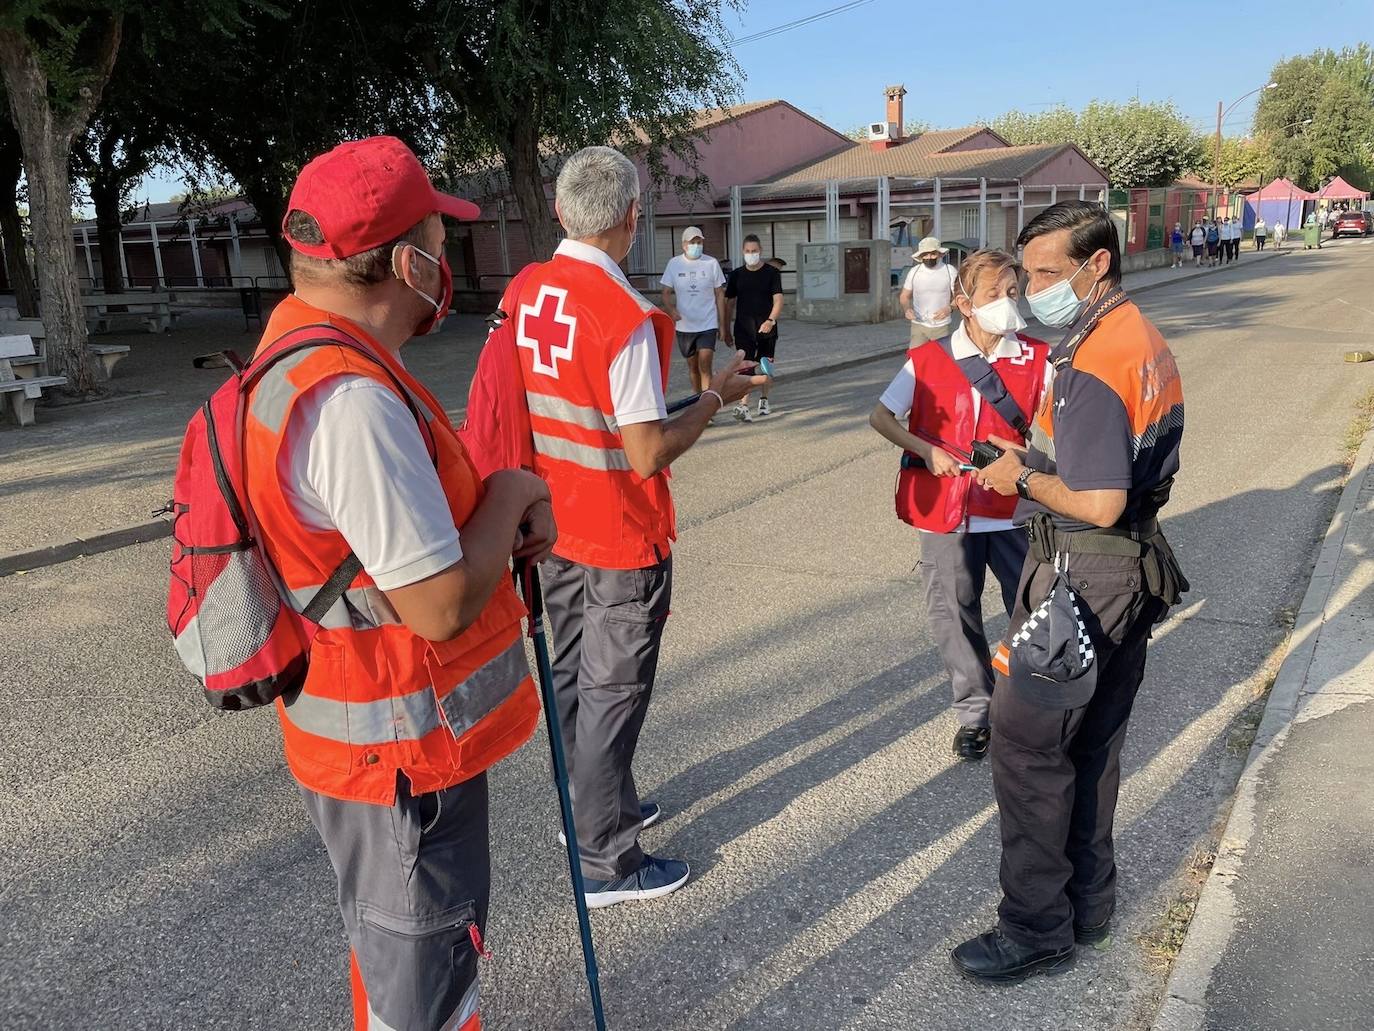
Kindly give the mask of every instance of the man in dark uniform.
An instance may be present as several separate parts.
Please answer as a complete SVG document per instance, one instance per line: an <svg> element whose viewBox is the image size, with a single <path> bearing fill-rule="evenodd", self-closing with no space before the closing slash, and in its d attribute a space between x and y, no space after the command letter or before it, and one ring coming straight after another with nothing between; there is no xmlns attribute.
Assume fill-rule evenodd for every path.
<svg viewBox="0 0 1374 1031"><path fill-rule="evenodd" d="M1121 289L1118 235L1108 215L1098 205L1073 201L1053 205L1027 225L1020 236L1031 312L1045 325L1070 328L1069 336L1050 354L1055 376L1023 453L1001 440L1008 453L977 474L980 483L1004 495L1020 494L1015 520L1029 529L1030 549L1008 635L993 662L998 671L991 709L993 776L1002 827L1001 900L998 926L953 949L952 962L964 975L988 982L1016 982L1036 972L1062 972L1073 964L1075 945L1105 940L1114 908L1116 872L1112 835L1126 725L1143 675L1150 631L1187 586L1156 521L1179 467L1184 407L1178 368L1162 336ZM1026 619L1056 585L1076 593L1078 627L1070 627L1068 646L1087 656L1092 675L1065 682L1025 674L1025 659L1013 654L1019 631L1046 633L1046 622Z"/></svg>

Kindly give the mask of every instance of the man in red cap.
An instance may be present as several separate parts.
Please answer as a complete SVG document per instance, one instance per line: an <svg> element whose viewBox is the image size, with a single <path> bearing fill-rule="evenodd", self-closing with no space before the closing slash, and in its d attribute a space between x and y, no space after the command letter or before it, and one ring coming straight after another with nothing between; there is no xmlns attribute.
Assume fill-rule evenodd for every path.
<svg viewBox="0 0 1374 1031"><path fill-rule="evenodd" d="M532 473L502 470L481 481L436 398L405 368L399 352L410 337L433 331L447 312L452 293L441 216L475 219L477 207L435 191L419 161L401 141L382 136L342 145L306 165L294 188L284 223L295 290L271 315L260 349L294 332L305 345L269 367L249 395L244 440L248 501L287 598L301 612L327 586L343 594L320 618L306 681L296 697L277 701L286 758L337 875L339 903L353 951L354 1026L429 1031L479 1028L477 966L490 893L486 769L529 740L540 712L519 636L523 609L507 575L512 556L542 562L556 539L547 487Z"/></svg>

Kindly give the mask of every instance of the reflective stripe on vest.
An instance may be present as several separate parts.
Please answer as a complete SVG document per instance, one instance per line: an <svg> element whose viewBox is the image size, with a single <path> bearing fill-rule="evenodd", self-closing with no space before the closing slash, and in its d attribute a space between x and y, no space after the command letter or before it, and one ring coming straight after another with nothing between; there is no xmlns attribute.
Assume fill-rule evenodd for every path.
<svg viewBox="0 0 1374 1031"><path fill-rule="evenodd" d="M376 745L405 740L418 740L448 722L454 736L459 738L510 696L529 673L522 640L518 640L451 689L441 701L431 685L409 693L369 702L343 702L303 692L282 709L294 727L313 735L353 746Z"/></svg>
<svg viewBox="0 0 1374 1031"><path fill-rule="evenodd" d="M622 448L608 449L580 443L563 438L535 432L532 436L535 453L545 457L568 462L593 471L628 471L632 468Z"/></svg>
<svg viewBox="0 0 1374 1031"><path fill-rule="evenodd" d="M559 397L542 393L526 392L530 414L567 423L587 429L611 433L618 433L618 425L613 416L609 417L598 408L576 404Z"/></svg>

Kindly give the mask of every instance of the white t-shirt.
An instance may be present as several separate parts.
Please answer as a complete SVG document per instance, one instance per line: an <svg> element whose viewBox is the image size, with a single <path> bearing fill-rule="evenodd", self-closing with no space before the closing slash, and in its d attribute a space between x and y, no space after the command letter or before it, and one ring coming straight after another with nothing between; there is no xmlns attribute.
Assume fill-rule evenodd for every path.
<svg viewBox="0 0 1374 1031"><path fill-rule="evenodd" d="M911 304L918 323L928 326L939 326L947 324L951 320L949 316L939 319L935 318L936 313L950 306L957 276L956 268L944 262L931 269L918 262L907 274L903 288L912 294Z"/></svg>
<svg viewBox="0 0 1374 1031"><path fill-rule="evenodd" d="M649 302L640 297L646 308L645 320L631 333L630 341L612 363L609 371L610 391L616 420L621 426L664 420L667 414L657 342L647 310ZM639 296L630 285L622 269L604 251L582 242L565 239L558 244L555 254L596 265L623 285L626 290Z"/></svg>
<svg viewBox="0 0 1374 1031"><path fill-rule="evenodd" d="M1254 226L1254 231L1256 235L1267 235L1267 228L1264 219L1259 219Z"/></svg>
<svg viewBox="0 0 1374 1031"><path fill-rule="evenodd" d="M914 363L909 357L880 397L880 403L900 421L905 422L910 416L916 385ZM951 353L956 360L982 353L968 335L962 323L950 337ZM997 519L980 516L969 516L967 529L969 533L992 532L1013 529L1015 524L1009 519ZM1001 359L1018 358L1022 356L1022 345L1016 335L1012 334L1004 338L987 358L988 363L994 365ZM976 425L983 401L982 395L970 385L969 389L973 404L973 418ZM1053 366L1047 362L1041 397L1049 389L1053 374Z"/></svg>
<svg viewBox="0 0 1374 1031"><path fill-rule="evenodd" d="M675 301L680 317L676 324L677 331L688 333L700 332L720 328L714 290L724 287L726 279L716 258L704 254L701 258L693 260L681 254L670 259L661 278L661 285L672 288L675 293Z"/></svg>
<svg viewBox="0 0 1374 1031"><path fill-rule="evenodd" d="M391 590L424 580L458 562L462 556L459 533L414 414L393 390L365 376L339 375L317 384L295 404L287 429L287 443L279 459L279 475L290 506L306 526L322 530L338 529L379 589Z"/></svg>

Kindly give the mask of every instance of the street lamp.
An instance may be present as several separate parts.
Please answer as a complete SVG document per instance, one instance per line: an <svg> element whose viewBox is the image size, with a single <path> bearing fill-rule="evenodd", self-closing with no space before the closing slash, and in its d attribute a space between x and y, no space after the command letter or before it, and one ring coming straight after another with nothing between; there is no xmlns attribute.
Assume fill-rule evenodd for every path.
<svg viewBox="0 0 1374 1031"><path fill-rule="evenodd" d="M1215 218L1218 198L1222 124L1225 116L1241 102L1257 93L1278 87L1278 83L1272 81L1262 86L1254 89L1238 98L1223 109L1223 101L1218 101L1218 112L1215 136L1214 151L1214 169L1211 202L1212 217Z"/></svg>

